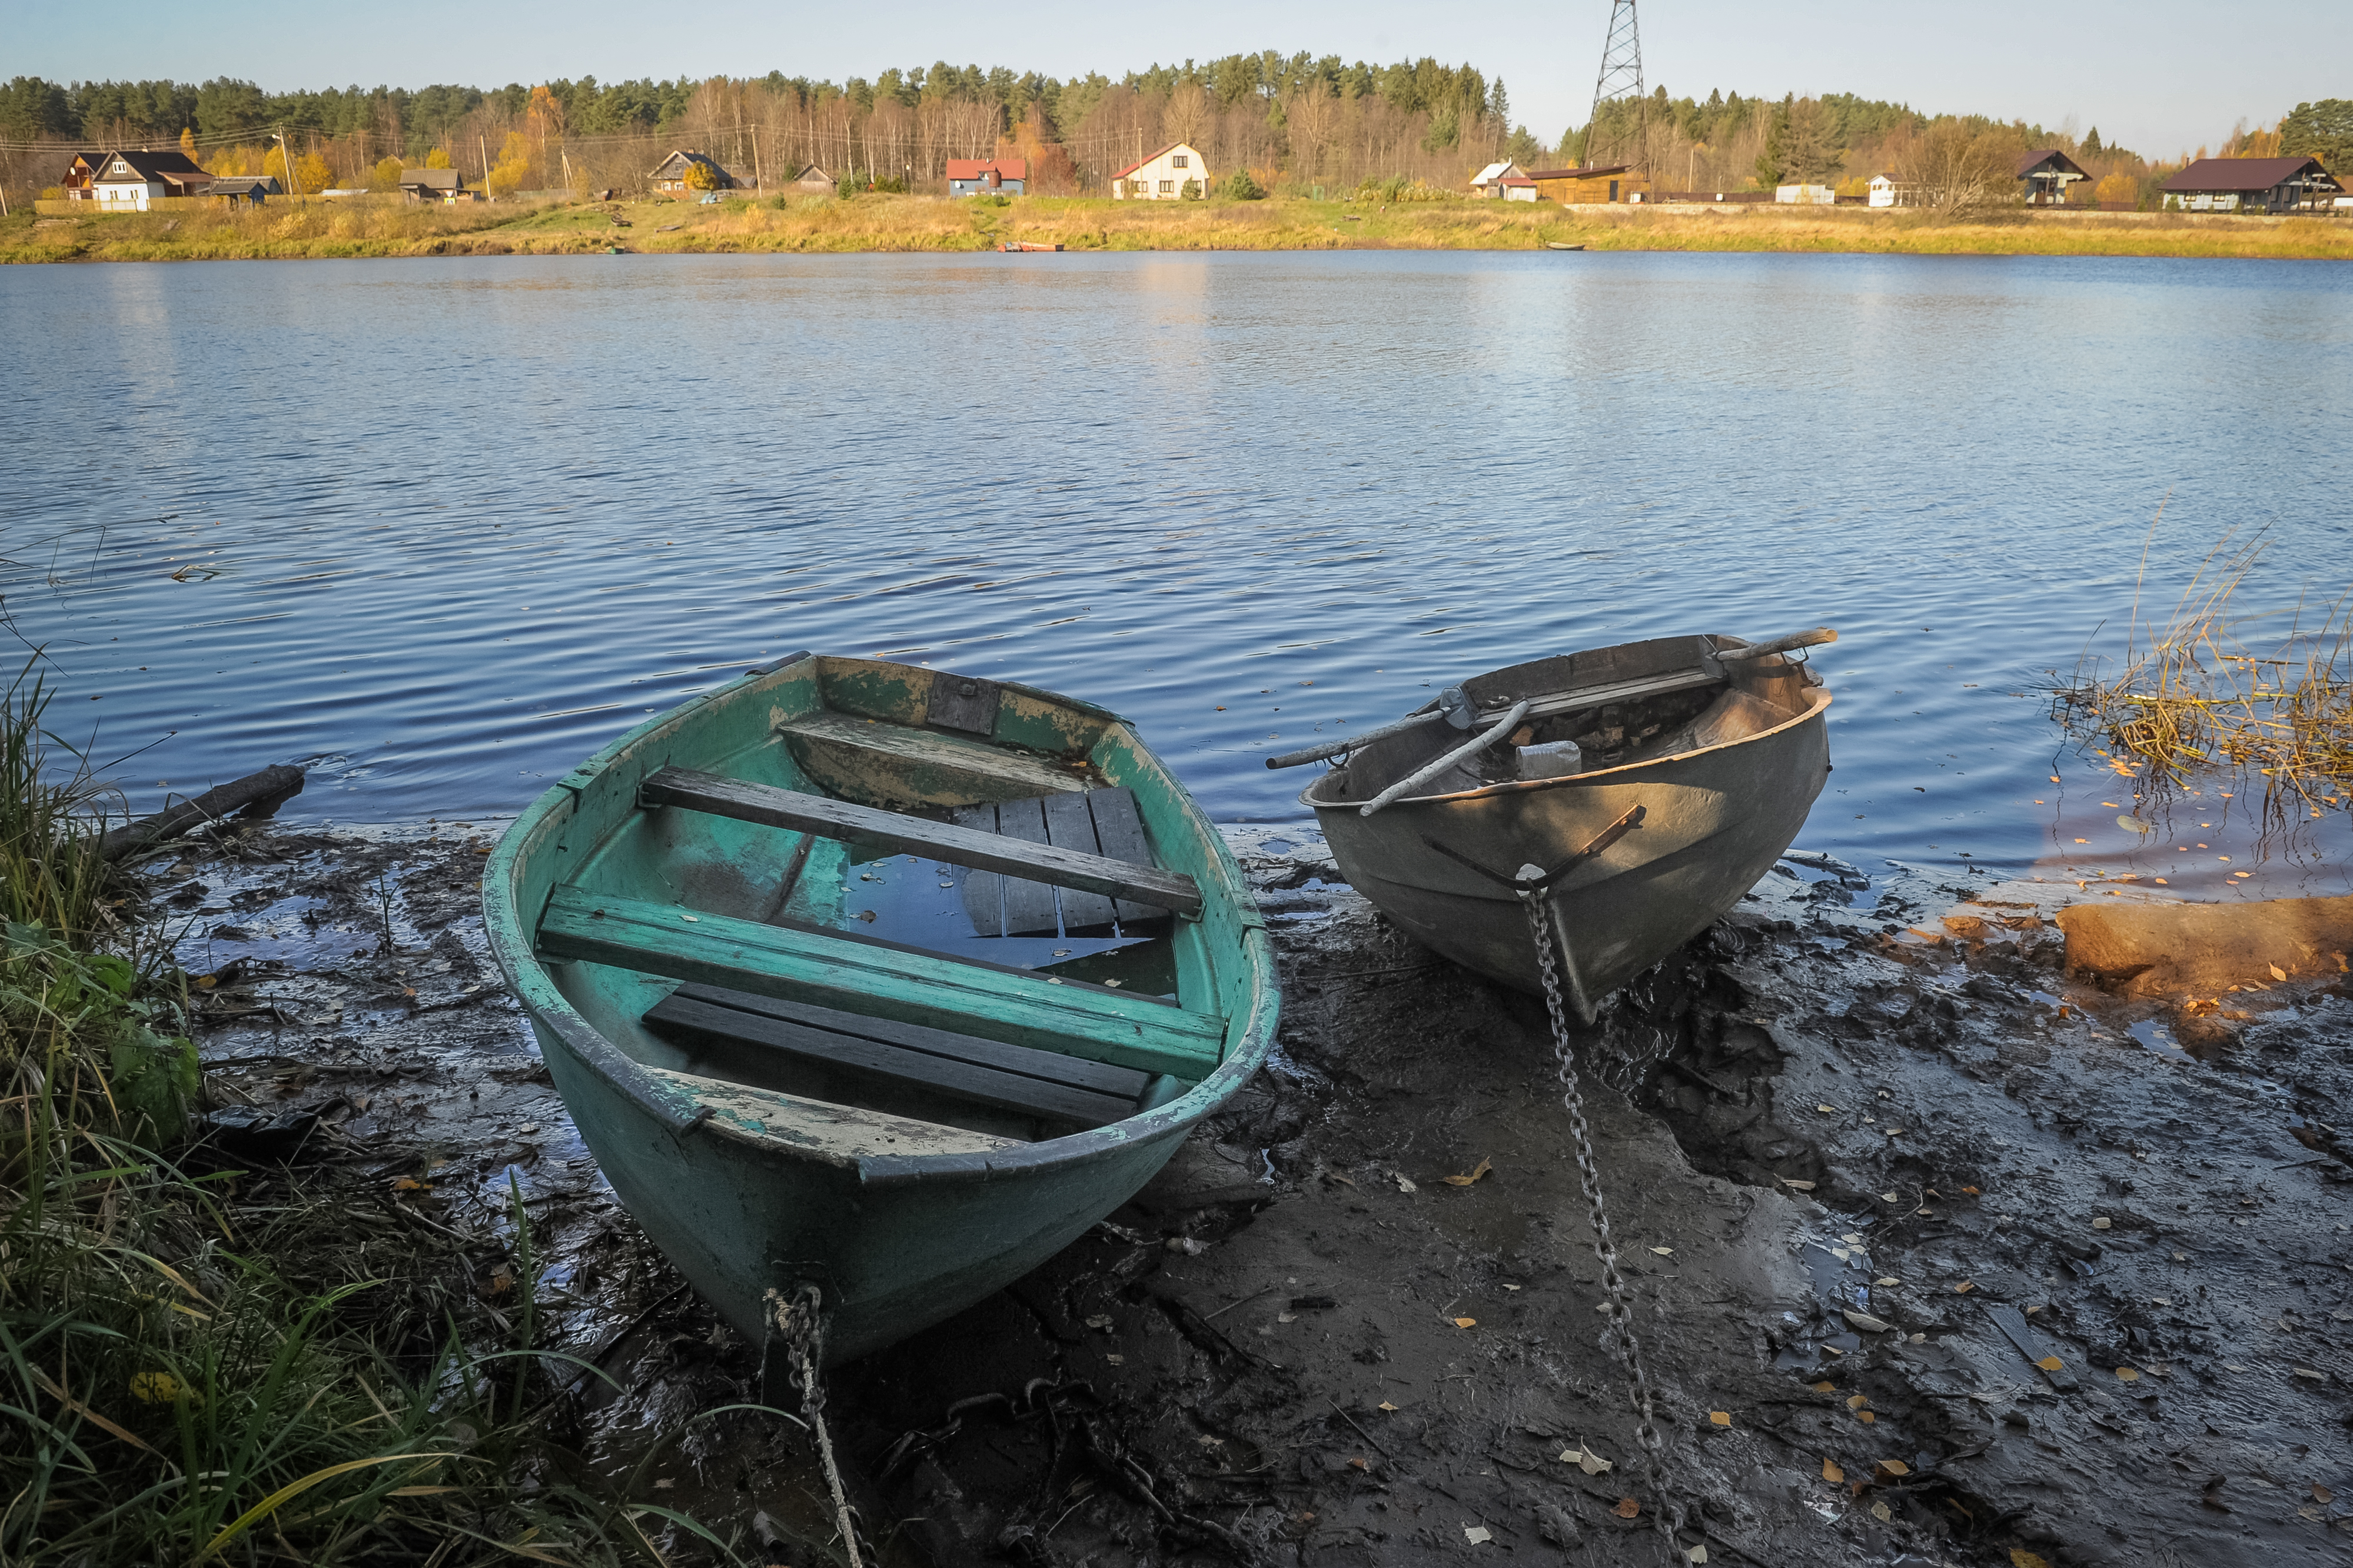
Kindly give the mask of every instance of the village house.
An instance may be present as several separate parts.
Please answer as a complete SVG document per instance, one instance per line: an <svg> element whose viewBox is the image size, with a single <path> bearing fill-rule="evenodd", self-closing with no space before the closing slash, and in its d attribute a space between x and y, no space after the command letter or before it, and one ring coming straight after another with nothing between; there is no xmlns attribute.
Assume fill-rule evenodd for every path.
<svg viewBox="0 0 2353 1568"><path fill-rule="evenodd" d="M1027 160L1020 158L997 158L987 160L948 159L945 163L948 192L953 198L989 194L1023 195L1026 187Z"/></svg>
<svg viewBox="0 0 2353 1568"><path fill-rule="evenodd" d="M2209 158L2197 160L2163 184L2165 207L2175 210L2274 214L2293 212L2303 206L2323 211L2345 187L2314 158L2278 157L2271 158Z"/></svg>
<svg viewBox="0 0 2353 1568"><path fill-rule="evenodd" d="M832 192L838 188L838 180L818 165L813 163L805 166L789 183L793 187L807 192Z"/></svg>
<svg viewBox="0 0 2353 1568"><path fill-rule="evenodd" d="M1566 205L1648 201L1651 185L1649 177L1632 173L1630 165L1606 165L1530 171L1527 175L1540 198Z"/></svg>
<svg viewBox="0 0 2353 1568"><path fill-rule="evenodd" d="M1189 143L1177 142L1117 172L1113 177L1113 199L1173 200L1184 195L1187 184L1198 182L1197 195L1207 195L1210 185L1210 174L1199 154Z"/></svg>
<svg viewBox="0 0 2353 1568"><path fill-rule="evenodd" d="M699 165L708 172L710 183L702 188L723 190L741 188L741 182L711 156L699 151L681 150L671 153L648 177L656 192L675 195L682 195L698 188L689 183L689 170Z"/></svg>
<svg viewBox="0 0 2353 1568"><path fill-rule="evenodd" d="M103 155L90 184L101 212L147 211L153 200L201 195L216 178L177 149L164 152L118 151Z"/></svg>
<svg viewBox="0 0 2353 1568"><path fill-rule="evenodd" d="M73 155L58 183L61 199L92 202L96 199L94 183L99 170L106 158L104 153L79 153Z"/></svg>
<svg viewBox="0 0 2353 1568"><path fill-rule="evenodd" d="M1888 173L1874 174L1867 184L1867 205L1874 208L1890 208L1915 205L1914 188Z"/></svg>
<svg viewBox="0 0 2353 1568"><path fill-rule="evenodd" d="M2066 204L2068 185L2091 176L2062 151L2054 148L2033 151L2023 155L2016 166L2016 175L2024 184L2027 205L2061 205Z"/></svg>
<svg viewBox="0 0 2353 1568"><path fill-rule="evenodd" d="M205 195L229 208L243 206L259 207L264 205L266 196L284 194L275 175L247 176L217 176L206 189Z"/></svg>
<svg viewBox="0 0 2353 1568"><path fill-rule="evenodd" d="M1533 183L1527 180L1526 172L1515 163L1507 160L1490 163L1472 176L1471 185L1475 194L1485 199L1511 199L1508 188L1514 180L1525 183L1529 194L1525 199L1534 199L1535 190Z"/></svg>
<svg viewBox="0 0 2353 1568"><path fill-rule="evenodd" d="M406 199L412 203L438 202L446 205L480 199L478 193L468 190L460 172L453 168L405 167L400 175L400 189Z"/></svg>

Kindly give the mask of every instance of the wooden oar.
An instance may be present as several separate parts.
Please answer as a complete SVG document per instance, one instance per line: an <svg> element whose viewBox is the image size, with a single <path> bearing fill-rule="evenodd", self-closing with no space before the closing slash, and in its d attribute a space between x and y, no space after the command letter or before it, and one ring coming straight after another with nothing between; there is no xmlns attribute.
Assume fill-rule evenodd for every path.
<svg viewBox="0 0 2353 1568"><path fill-rule="evenodd" d="M1504 738L1525 717L1530 705L1524 700L1514 706L1500 721L1472 741L1440 757L1389 786L1360 808L1360 816L1368 816Z"/></svg>

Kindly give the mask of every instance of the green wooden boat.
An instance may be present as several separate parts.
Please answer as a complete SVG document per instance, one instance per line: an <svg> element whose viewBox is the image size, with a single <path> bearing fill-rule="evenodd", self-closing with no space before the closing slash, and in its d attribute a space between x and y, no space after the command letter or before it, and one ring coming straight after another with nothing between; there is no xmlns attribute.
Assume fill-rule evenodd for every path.
<svg viewBox="0 0 2353 1568"><path fill-rule="evenodd" d="M493 852L483 884L488 940L529 1016L557 1088L615 1189L650 1237L739 1331L760 1339L773 1327L771 1296L817 1285L828 1313L828 1362L856 1358L956 1312L1040 1263L1132 1195L1263 1061L1276 1031L1277 989L1267 933L1229 851L1174 776L1116 714L1045 691L880 661L794 654L645 723L578 766L523 813Z"/></svg>

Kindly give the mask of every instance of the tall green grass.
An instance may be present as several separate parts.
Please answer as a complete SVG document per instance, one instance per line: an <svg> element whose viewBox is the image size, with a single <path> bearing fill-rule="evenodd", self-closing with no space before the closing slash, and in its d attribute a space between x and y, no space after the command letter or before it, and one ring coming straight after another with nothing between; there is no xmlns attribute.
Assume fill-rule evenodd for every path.
<svg viewBox="0 0 2353 1568"><path fill-rule="evenodd" d="M611 1485L533 1426L524 1405L546 1360L529 1311L507 1344L466 1344L452 1321L428 1366L404 1371L364 1331L369 1279L308 1291L290 1282L271 1258L346 1244L349 1211L322 1201L309 1224L301 1196L263 1208L237 1199L234 1174L193 1177L167 1158L197 1089L197 1061L164 963L141 961L137 931L113 920L106 868L96 852L100 781L45 725L49 693L30 669L6 689L0 714L0 1568L290 1563L664 1563L655 1535L668 1529L694 1539L706 1559L733 1559L726 1546L690 1519L634 1499L630 1480ZM512 1208L526 1300L534 1284L527 1219L518 1197Z"/></svg>

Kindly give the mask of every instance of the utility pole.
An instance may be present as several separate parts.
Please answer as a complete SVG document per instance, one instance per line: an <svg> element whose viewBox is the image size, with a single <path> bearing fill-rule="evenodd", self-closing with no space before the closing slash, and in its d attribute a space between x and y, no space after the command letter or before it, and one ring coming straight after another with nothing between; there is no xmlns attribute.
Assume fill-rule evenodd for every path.
<svg viewBox="0 0 2353 1568"><path fill-rule="evenodd" d="M1647 118L1635 0L1614 0L1588 123L1585 163L1589 168L1602 165L1606 150L1609 163L1630 164L1641 174L1651 174ZM1622 125L1613 125L1605 136L1601 120L1605 109L1631 101L1636 121L1630 135Z"/></svg>
<svg viewBox="0 0 2353 1568"><path fill-rule="evenodd" d="M486 199L492 199L491 195L488 190L488 175L491 168L487 157L486 140L483 134L478 131L478 153L480 156L483 172L482 178L482 187Z"/></svg>

